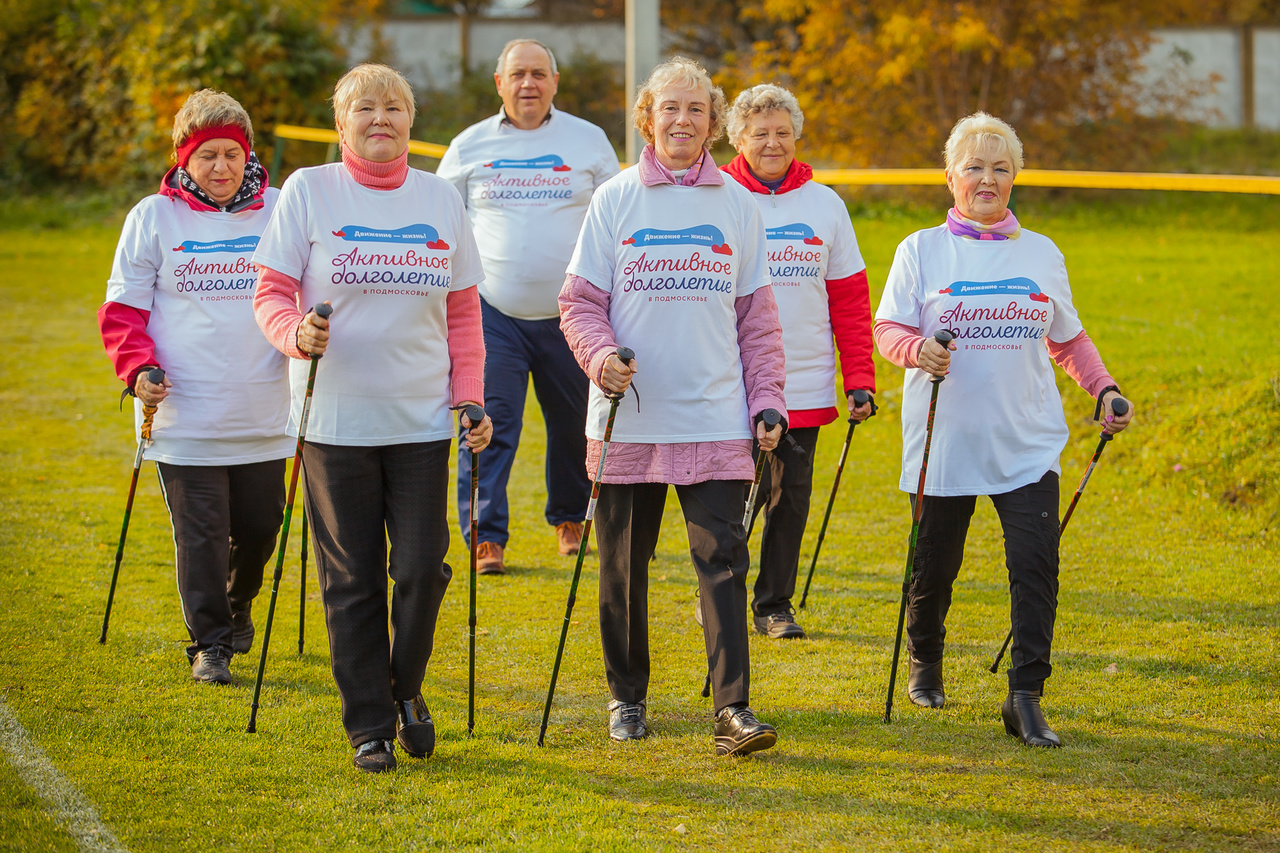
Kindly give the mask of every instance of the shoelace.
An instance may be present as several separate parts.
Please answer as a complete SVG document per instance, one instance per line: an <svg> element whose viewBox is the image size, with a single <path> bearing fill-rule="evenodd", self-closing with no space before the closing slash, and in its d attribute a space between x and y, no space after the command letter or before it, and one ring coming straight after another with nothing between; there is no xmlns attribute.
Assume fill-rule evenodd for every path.
<svg viewBox="0 0 1280 853"><path fill-rule="evenodd" d="M623 708L620 715L622 722L628 724L638 722L642 719L642 713L641 709L638 705L636 706Z"/></svg>

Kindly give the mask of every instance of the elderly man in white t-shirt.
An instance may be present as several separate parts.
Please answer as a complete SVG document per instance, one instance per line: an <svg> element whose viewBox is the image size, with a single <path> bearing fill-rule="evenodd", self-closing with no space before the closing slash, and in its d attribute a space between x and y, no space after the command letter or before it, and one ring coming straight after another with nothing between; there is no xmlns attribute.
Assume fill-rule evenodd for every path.
<svg viewBox="0 0 1280 853"><path fill-rule="evenodd" d="M505 570L504 551L509 537L506 488L520 436L525 400L530 376L547 426L545 519L555 528L561 554L577 552L591 485L585 471L585 424L589 384L560 332L557 296L593 191L619 171L616 153L601 128L552 107L559 78L554 54L544 45L532 39L514 39L502 49L494 77L503 106L499 113L464 130L452 141L436 173L453 183L463 196L486 274L480 290L486 353L485 378L486 406L494 425L493 437L480 468L478 520L478 572L499 575ZM459 463L458 492L460 518L470 519L469 459ZM464 537L469 536L469 522L462 522Z"/></svg>

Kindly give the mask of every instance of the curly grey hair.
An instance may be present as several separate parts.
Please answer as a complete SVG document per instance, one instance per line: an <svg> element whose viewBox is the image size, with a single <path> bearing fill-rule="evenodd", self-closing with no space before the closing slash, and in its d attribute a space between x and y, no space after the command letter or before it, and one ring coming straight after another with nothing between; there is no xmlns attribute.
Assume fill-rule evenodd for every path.
<svg viewBox="0 0 1280 853"><path fill-rule="evenodd" d="M801 136L804 120L803 113L795 96L785 88L772 84L759 84L740 93L734 101L728 115L728 140L736 149L742 141L749 121L752 116L774 110L783 110L790 114L794 134L797 139Z"/></svg>

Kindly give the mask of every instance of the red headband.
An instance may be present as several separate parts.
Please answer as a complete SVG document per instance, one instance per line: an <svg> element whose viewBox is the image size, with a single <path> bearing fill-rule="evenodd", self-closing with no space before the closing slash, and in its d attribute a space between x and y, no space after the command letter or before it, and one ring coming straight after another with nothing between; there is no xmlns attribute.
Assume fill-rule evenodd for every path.
<svg viewBox="0 0 1280 853"><path fill-rule="evenodd" d="M230 139L238 143L245 152L246 161L250 153L249 143L243 129L234 125L221 125L202 128L193 132L182 145L176 147L177 164L185 169L192 154L204 143L212 139Z"/></svg>

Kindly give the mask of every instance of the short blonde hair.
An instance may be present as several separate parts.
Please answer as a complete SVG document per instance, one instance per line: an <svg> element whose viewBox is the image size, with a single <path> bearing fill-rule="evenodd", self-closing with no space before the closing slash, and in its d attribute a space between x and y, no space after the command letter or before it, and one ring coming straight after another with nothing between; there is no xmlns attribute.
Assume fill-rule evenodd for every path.
<svg viewBox="0 0 1280 853"><path fill-rule="evenodd" d="M977 112L959 120L953 128L944 148L945 169L949 174L963 157L989 141L998 142L1005 147L1012 162L1014 175L1023 168L1023 146L1014 129L1006 122L984 112Z"/></svg>
<svg viewBox="0 0 1280 853"><path fill-rule="evenodd" d="M633 121L636 128L647 143L652 144L654 140L652 110L658 95L669 86L707 90L710 98L710 130L703 147L709 148L724 135L727 110L727 100L721 88L714 85L707 71L696 61L683 57L675 57L655 68L646 81L638 88L633 111Z"/></svg>
<svg viewBox="0 0 1280 853"><path fill-rule="evenodd" d="M232 126L242 130L251 150L253 143L253 127L248 113L238 101L224 92L206 88L191 94L174 117L172 136L175 158L179 149L195 133L206 128Z"/></svg>
<svg viewBox="0 0 1280 853"><path fill-rule="evenodd" d="M760 84L743 91L737 96L728 112L727 126L729 141L736 149L742 140L748 123L753 116L775 110L785 111L790 115L794 136L799 139L802 131L804 119L803 113L795 96L785 88L772 84Z"/></svg>
<svg viewBox="0 0 1280 853"><path fill-rule="evenodd" d="M364 63L354 67L341 77L335 86L332 102L335 118L335 125L339 125L353 103L362 97L376 97L390 94L400 99L407 105L411 125L417 113L412 87L400 72L388 66L374 63Z"/></svg>

